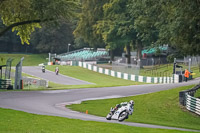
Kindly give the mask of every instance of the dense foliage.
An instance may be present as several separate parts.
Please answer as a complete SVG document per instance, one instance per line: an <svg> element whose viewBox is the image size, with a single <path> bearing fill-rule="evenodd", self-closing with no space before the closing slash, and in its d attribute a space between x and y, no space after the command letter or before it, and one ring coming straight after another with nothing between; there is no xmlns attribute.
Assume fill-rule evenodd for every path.
<svg viewBox="0 0 200 133"><path fill-rule="evenodd" d="M29 44L30 36L33 31L37 28L41 28L41 24L54 24L61 20L68 20L74 16L78 6L77 2L74 0L19 0L1 0L0 3L0 15L2 20L5 27L1 28L0 36L1 36L7 31L11 29L13 30L11 31L17 31L17 35L19 35L21 40L22 45L23 44L25 43Z"/></svg>
<svg viewBox="0 0 200 133"><path fill-rule="evenodd" d="M80 19L74 32L75 37L78 38L83 38L84 42L89 43L90 46L95 47L100 47L104 46L104 43L101 35L97 33L94 27L93 27L97 22L103 18L103 11L102 7L107 0L100 0L102 1L96 0L83 0L82 3L82 9L79 14L79 19Z"/></svg>
<svg viewBox="0 0 200 133"><path fill-rule="evenodd" d="M39 29L31 35L31 42L30 40L31 45L36 49L34 50L40 53L57 53L57 54L66 52L67 50L68 52L68 44L72 44L74 39L73 36L72 32L73 32L72 28L72 24L70 23L64 22L60 22L60 25L58 26L54 26L48 27L50 26L45 26L41 29ZM70 48L72 51L72 46Z"/></svg>
<svg viewBox="0 0 200 133"><path fill-rule="evenodd" d="M13 31L17 31L16 34L20 36L21 42L29 44L30 34L37 28L46 27L47 23L51 27L56 24L65 22L74 16L75 16L79 19L73 19L75 23L76 27L66 26L71 28L61 27L62 29L56 31L49 29L46 34L53 38L48 41L39 35L32 36L32 38L41 38L36 47L44 48L50 45L53 47L57 46L54 35L60 32L64 33L65 29L69 38L73 38L74 37L68 34L74 30L75 41L72 39L66 39L63 37L56 37L67 43L60 43L60 47L64 47L68 43L76 43L77 48L88 45L95 48L100 47L106 47L112 51L112 50L125 48L128 57L132 48L137 49L139 57L141 57L141 49L146 46L167 44L179 50L182 54L193 55L199 54L200 50L200 0L182 0L178 1L166 0L91 0L80 0L81 9L76 0L20 0L22 1L14 0L0 0L0 15L3 22L4 26L0 25L0 37L7 31L12 28ZM49 31L52 31L52 35L50 35ZM34 40L33 42L38 42Z"/></svg>
<svg viewBox="0 0 200 133"><path fill-rule="evenodd" d="M200 0L192 0L194 1L186 0L177 1L167 0L130 0L129 9L132 16L136 18L135 23L135 28L140 34L143 40L150 40L154 43L161 44L168 44L178 49L183 53L192 55L199 54L200 48L200 7L199 9L200 4Z"/></svg>
<svg viewBox="0 0 200 133"><path fill-rule="evenodd" d="M127 0L109 0L103 4L95 4L94 6L90 6L92 2L87 2L83 0L82 5L87 9L86 11L96 9L103 9L103 16L98 14L98 13L102 14L102 10L94 10L100 12L93 12L93 15L82 10L81 14L87 13L86 14L83 20L81 16L77 28L79 32L79 36L83 37L87 41L85 36L92 37L90 34L99 35L103 40L109 49L113 49L117 47L126 46L131 44L135 47L141 52L140 49L145 46L156 45L168 44L173 47L179 49L183 54L187 54L194 55L200 53L200 1L198 0L191 1L189 0L174 1L168 0ZM80 28L79 25L85 26L87 28ZM91 22L92 19L92 23L85 24L87 22ZM87 42L92 44L93 42Z"/></svg>

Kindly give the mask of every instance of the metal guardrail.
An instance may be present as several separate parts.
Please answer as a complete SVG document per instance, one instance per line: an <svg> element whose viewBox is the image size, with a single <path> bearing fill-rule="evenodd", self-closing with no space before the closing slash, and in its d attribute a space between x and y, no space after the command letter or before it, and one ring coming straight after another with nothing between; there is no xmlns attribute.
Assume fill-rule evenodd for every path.
<svg viewBox="0 0 200 133"><path fill-rule="evenodd" d="M179 103L187 108L188 110L197 114L200 115L200 99L194 97L195 92L199 89L200 89L200 85L198 85L196 86L191 89L179 92Z"/></svg>
<svg viewBox="0 0 200 133"><path fill-rule="evenodd" d="M26 86L30 87L31 86L39 87L43 87L47 88L49 84L47 80L30 77L24 76L22 77L23 83L23 85ZM11 76L10 74L11 78L13 78L14 80L15 76L15 72L11 72ZM12 85L11 80L12 79L6 79L8 80L10 85ZM1 88L1 81L3 80L0 80L0 90ZM3 73L5 73L5 70L3 70Z"/></svg>
<svg viewBox="0 0 200 133"><path fill-rule="evenodd" d="M26 86L31 87L29 86L43 87L47 88L48 86L48 81L46 80L36 78L28 77L23 77L22 80L23 78L23 82L24 88Z"/></svg>

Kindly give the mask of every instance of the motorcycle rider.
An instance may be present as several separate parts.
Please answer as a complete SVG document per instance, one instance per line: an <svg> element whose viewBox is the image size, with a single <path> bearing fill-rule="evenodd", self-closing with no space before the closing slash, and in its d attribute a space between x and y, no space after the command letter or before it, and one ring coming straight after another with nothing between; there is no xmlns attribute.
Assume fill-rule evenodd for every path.
<svg viewBox="0 0 200 133"><path fill-rule="evenodd" d="M128 119L128 117L130 114L131 116L134 110L133 105L134 107L134 102L135 101L131 100L128 102L123 102L119 104L116 105L115 108L113 108L111 107L110 111L106 117L107 120L111 120L112 119L120 121L120 122L126 120L124 119Z"/></svg>
<svg viewBox="0 0 200 133"><path fill-rule="evenodd" d="M56 75L58 75L59 69L57 66L55 69Z"/></svg>
<svg viewBox="0 0 200 133"><path fill-rule="evenodd" d="M115 111L122 107L123 106L125 106L129 103L127 102L123 102L121 103L116 105L113 111ZM130 99L129 104L131 104L132 108L134 106L134 102L135 101L131 100Z"/></svg>
<svg viewBox="0 0 200 133"><path fill-rule="evenodd" d="M44 74L45 70L45 65L42 65L42 71Z"/></svg>

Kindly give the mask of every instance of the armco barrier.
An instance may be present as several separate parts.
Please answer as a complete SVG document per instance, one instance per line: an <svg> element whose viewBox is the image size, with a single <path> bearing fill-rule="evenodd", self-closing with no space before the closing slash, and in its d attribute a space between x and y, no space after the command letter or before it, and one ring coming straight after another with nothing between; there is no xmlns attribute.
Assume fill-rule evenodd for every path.
<svg viewBox="0 0 200 133"><path fill-rule="evenodd" d="M78 62L74 63L73 60L70 64L74 66L77 65L80 67L82 67L96 72L108 75L119 78L129 80L138 82L153 83L178 83L178 76L176 75L171 76L173 77L150 77L135 75L130 74L126 73L119 72L108 69L103 68L90 64L89 64L85 62Z"/></svg>
<svg viewBox="0 0 200 133"><path fill-rule="evenodd" d="M200 88L200 85L198 85L196 86L191 89L184 91L179 92L179 101L181 105L186 106L186 107L188 110L197 114L200 115L200 99L193 97L195 92Z"/></svg>

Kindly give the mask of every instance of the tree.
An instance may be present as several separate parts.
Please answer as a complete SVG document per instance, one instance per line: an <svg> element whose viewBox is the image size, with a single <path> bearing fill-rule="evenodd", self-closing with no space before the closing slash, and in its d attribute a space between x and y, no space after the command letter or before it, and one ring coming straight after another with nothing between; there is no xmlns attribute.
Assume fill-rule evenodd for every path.
<svg viewBox="0 0 200 133"><path fill-rule="evenodd" d="M17 50L18 52L22 50L23 49L25 48L22 46L15 47L14 45L16 44L20 44L20 40L18 36L17 36L15 31L14 33L10 30L4 34L0 39L0 45L1 43L0 48L0 52L13 52L13 50ZM0 27L3 28L4 26L0 18Z"/></svg>
<svg viewBox="0 0 200 133"><path fill-rule="evenodd" d="M1 0L0 3L0 15L2 20L5 27L0 29L0 37L5 34L5 33L11 29L13 30L11 31L17 31L17 35L19 35L21 40L22 45L23 44L25 43L29 44L30 36L33 31L37 28L41 28L41 23L43 24L47 24L51 25L59 22L59 20L68 20L74 16L75 16L75 12L78 8L78 2L75 0L19 0Z"/></svg>
<svg viewBox="0 0 200 133"><path fill-rule="evenodd" d="M165 15L165 21L166 25L162 24L161 22L162 25L158 27L160 29L160 33L159 35L160 39L164 40L169 39L171 45L175 47L180 50L180 51L186 55L195 55L199 54L200 50L200 14L199 16L200 10L200 1L198 0L189 1L191 0L174 1L170 1L170 0L165 1L163 0L162 2L165 6L163 13ZM163 29L169 29L167 30L161 30Z"/></svg>
<svg viewBox="0 0 200 133"><path fill-rule="evenodd" d="M43 26L43 28L41 29L36 30L36 32L35 32L31 35L31 39L30 43L35 47L36 51L40 52L41 53L61 53L66 52L68 48L68 43L73 44L74 38L72 32L73 32L71 26L72 28L72 24L68 22L69 23L63 22L58 22L60 23L59 26L50 26L52 27L47 26ZM72 48L72 46L69 47Z"/></svg>
<svg viewBox="0 0 200 133"><path fill-rule="evenodd" d="M127 6L128 1L124 0L109 0L108 2L103 5L104 16L103 16L102 20L98 21L99 22L95 25L94 26L95 29L97 34L101 34L105 43L106 43L107 47L108 48L112 51L119 47L126 47L127 59L128 59L127 62L130 63L130 46L131 42L135 39L135 31L133 27L134 19L130 17L130 14L128 13Z"/></svg>
<svg viewBox="0 0 200 133"><path fill-rule="evenodd" d="M141 52L143 47L147 47L153 45L151 44L155 44L158 39L158 30L155 26L156 20L158 19L157 17L160 12L159 7L157 4L158 1L154 0L129 0L128 8L129 10L130 16L135 19L133 26L137 34L136 36L137 38L136 42L136 46L138 50L138 57L141 58Z"/></svg>
<svg viewBox="0 0 200 133"><path fill-rule="evenodd" d="M94 26L97 22L98 21L102 19L103 15L103 9L102 7L107 0L100 0L102 1L96 0L85 0L83 1L82 2L82 9L79 14L79 18L80 20L78 21L76 29L74 31L75 38L81 38L85 41L84 42L89 44L89 46L96 48L100 47L104 47L105 45L104 41L103 40L101 35L100 34L96 34L96 32L94 28Z"/></svg>
<svg viewBox="0 0 200 133"><path fill-rule="evenodd" d="M171 0L130 0L129 8L133 18L135 16L135 22L134 26L138 34L137 36L141 38L142 42L148 44L148 43L157 44L168 44L172 46L181 51L181 53L188 54L192 55L199 54L200 50L200 17L199 12L200 14L200 7L199 9L200 4L199 0L190 1L190 0L173 1Z"/></svg>
<svg viewBox="0 0 200 133"><path fill-rule="evenodd" d="M89 47L89 44L85 42L83 38L79 37L77 37L76 39L75 37L74 44L74 48L77 49L84 48L85 47Z"/></svg>

